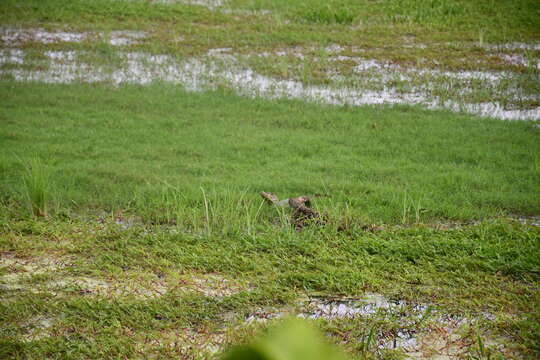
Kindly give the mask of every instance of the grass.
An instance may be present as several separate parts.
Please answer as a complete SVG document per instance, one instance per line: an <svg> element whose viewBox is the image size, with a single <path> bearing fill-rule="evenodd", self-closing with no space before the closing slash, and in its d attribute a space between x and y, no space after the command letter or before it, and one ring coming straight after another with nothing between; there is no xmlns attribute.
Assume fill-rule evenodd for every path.
<svg viewBox="0 0 540 360"><path fill-rule="evenodd" d="M228 94L189 94L173 86L157 85L142 88L133 86L103 89L92 85L55 86L35 84L19 85L3 83L3 145L23 160L38 153L55 159L49 166L55 180L59 201L66 207L76 204L80 207L97 206L109 209L130 208L141 214L176 212L184 214L203 201L202 186L213 209L220 203L236 204L230 214L252 212L259 206L258 191L272 191L283 197L296 194L328 194L317 203L335 215L342 212L341 206L349 206L353 217L372 222L427 222L446 219L469 220L512 213L535 214L540 210L533 194L538 194L538 169L534 166L538 151L537 132L526 122L503 122L457 115L447 112L420 111L405 107L384 111L377 108L340 108L308 105L299 102L254 100L244 99ZM20 183L12 176L22 170L13 157L8 153L2 157L3 185L13 194L20 192Z"/></svg>
<svg viewBox="0 0 540 360"><path fill-rule="evenodd" d="M24 186L23 189L23 196L26 200L28 208L31 214L38 216L47 217L51 206L51 175L46 166L41 162L39 158L34 158L29 160L28 164L24 164L25 171L22 177Z"/></svg>
<svg viewBox="0 0 540 360"><path fill-rule="evenodd" d="M465 358L538 358L540 330L540 231L523 217L540 214L540 145L535 121L509 122L411 106L337 107L297 101L239 97L225 85L197 94L175 85L156 82L143 86L106 83L57 85L14 81L3 74L0 81L0 148L0 156L0 358L219 358L233 345L246 344L277 321L245 323L247 317L260 313L309 313L309 299L355 299L373 293L408 304L399 310L380 309L370 316L312 320L328 339L355 359L402 359L404 350L380 348L381 342L399 339L399 333L415 335L427 358L441 339L441 316L462 321L456 331ZM396 76L392 84L405 93L412 87L429 85L430 94L463 102L499 101L509 108L535 108L538 89L537 50L499 50L504 55L524 55L527 66L509 66L487 49L487 43L537 42L539 9L535 1L319 1L230 0L221 11L187 4L153 4L147 1L4 1L0 2L0 21L6 26L89 32L89 38L79 43L40 43L33 40L17 46L25 51L25 64L3 64L1 69L47 69L46 51L76 50L77 60L111 72L126 61L123 51L170 55L177 60L205 54L209 49L228 47L252 68L264 74L315 85L330 84L329 69L342 75L346 86L376 88L382 84L364 78L353 79L353 62L331 60L330 45L341 45L340 55L359 56L401 66L452 71L513 71L499 82L458 80L419 73L407 83ZM295 230L289 209L266 206L257 192L273 192L280 198L312 194L314 207L324 215L325 223ZM107 43L111 31L127 29L148 31L148 37L121 49ZM290 56L253 57L260 53L289 52Z"/></svg>
<svg viewBox="0 0 540 360"><path fill-rule="evenodd" d="M416 302L432 303L450 313L493 312L499 322L481 324L481 337L502 336L523 356L534 358L538 300L538 229L496 217L509 213L538 214L537 134L529 122L506 122L408 107L383 108L373 107L351 108L312 105L301 102L241 98L223 91L195 94L162 83L148 86L64 85L2 82L2 146L11 149L0 158L3 194L1 252L32 260L50 256L75 264L51 273L36 274L18 283L36 290L2 290L15 306L1 306L3 348L7 357L39 358L53 353L60 357L138 357L142 351L171 356L200 354L204 345L194 345L188 352L182 345L184 331L197 331L213 338L232 324L223 315L231 312L238 323L256 308L293 306L305 294L324 296L359 296L367 291ZM376 339L405 325L396 317L363 320L322 320L316 323L338 341L364 337L364 347L346 341L345 350L359 358L394 358L400 351L371 352L366 348ZM58 206L47 221L28 219L22 195L25 171L19 159L35 159L37 153L47 164ZM329 217L327 225L296 232L289 224L289 214L264 205L256 192L273 191L281 197L319 193L314 204ZM134 282L150 290L158 280L168 290L166 294L149 300L116 292L88 294L86 282L51 293L50 282L57 278L92 278L122 289ZM238 280L251 284L251 289L220 298L185 292L179 285L197 274L218 274L231 284ZM250 340L259 326L227 331L222 347ZM26 341L35 316L54 319L44 338ZM437 224L465 223L484 218L478 225L446 231L431 228ZM365 224L382 224L383 232L365 232ZM178 339L169 347L158 345L170 337ZM434 322L428 320L421 331L429 331Z"/></svg>

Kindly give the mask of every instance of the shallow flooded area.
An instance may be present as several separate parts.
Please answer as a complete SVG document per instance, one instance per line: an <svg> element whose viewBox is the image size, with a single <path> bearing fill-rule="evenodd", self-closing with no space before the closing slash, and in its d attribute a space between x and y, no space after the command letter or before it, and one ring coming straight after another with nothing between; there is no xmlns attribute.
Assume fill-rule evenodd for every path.
<svg viewBox="0 0 540 360"><path fill-rule="evenodd" d="M469 332L473 329L478 329L481 324L490 323L496 321L496 317L486 312L474 314L452 314L442 311L432 304L411 303L403 300L389 299L379 294L367 293L362 297L356 298L339 298L311 297L298 301L296 308L272 308L260 309L244 318L247 324L258 323L266 323L273 320L293 316L313 320L323 320L329 323L363 319L367 321L379 321L390 320L396 323L392 330L372 333L373 346L380 351L386 349L401 350L407 358L418 359L459 359L468 354L477 343L471 341ZM500 338L492 338L484 333L486 344L497 350L499 354L509 355L513 353L504 346L508 339Z"/></svg>
<svg viewBox="0 0 540 360"><path fill-rule="evenodd" d="M261 53L235 54L231 48L217 48L208 50L204 56L188 57L177 57L165 54L155 54L114 50L115 63L95 63L85 60L96 56L90 51L45 51L38 57L33 53L31 57L19 46L29 42L48 44L60 42L73 43L84 41L105 41L116 47L129 46L147 38L146 32L121 30L104 33L80 33L61 31L52 32L39 29L29 29L3 28L1 32L4 48L0 50L0 76L21 81L37 81L49 83L100 82L117 84L149 84L155 82L166 82L180 85L191 91L212 90L219 86L228 88L243 96L253 97L298 99L312 102L343 106L382 105L394 105L401 104L418 105L430 109L447 109L507 120L527 120L540 118L540 107L535 105L519 108L505 103L524 102L534 104L540 100L538 93L527 94L519 87L522 76L532 77L530 81L538 81L539 59L525 59L521 54L499 54L501 60L516 66L534 69L534 75L524 75L511 71L444 71L431 68L405 67L359 56L340 55L349 51L337 45L326 47L324 58L314 56L309 49L295 48ZM308 61L323 69L322 78L324 84L307 83L296 77L272 77L254 70L251 65L268 70L275 64L272 59L282 62L293 69ZM494 55L498 49L521 49L524 45L509 44L505 47L493 47ZM504 104L500 101L485 101L485 91L491 92L491 99L504 98ZM362 49L353 49L355 53L362 54Z"/></svg>

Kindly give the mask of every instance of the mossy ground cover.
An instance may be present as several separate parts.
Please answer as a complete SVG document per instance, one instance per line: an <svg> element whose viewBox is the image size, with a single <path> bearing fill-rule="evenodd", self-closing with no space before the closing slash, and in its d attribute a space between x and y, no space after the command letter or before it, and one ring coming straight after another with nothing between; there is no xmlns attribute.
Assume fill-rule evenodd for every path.
<svg viewBox="0 0 540 360"><path fill-rule="evenodd" d="M233 344L248 342L272 322L245 322L257 313L309 314L305 299L356 299L372 293L409 304L395 313L384 309L368 316L323 318L312 321L353 358L403 358L412 354L383 346L385 339L396 339L400 333L417 333L433 345L449 327L440 323L441 315L462 322L458 339L464 351L454 357L485 358L537 358L540 316L540 230L533 224L540 211L540 131L534 121L510 122L408 106L339 107L294 101L242 98L225 87L197 94L175 85L48 84L1 79L0 86L0 298L0 358L217 358ZM483 43L532 42L538 40L538 6L532 1L319 2L234 1L224 4L225 11L178 3L167 4L142 1L8 1L0 2L0 18L6 26L109 33L119 29L146 30L148 37L126 46L127 50L184 57L202 54L213 48L228 47L238 53L273 51L296 48L310 49L295 76L308 83L322 83L319 64L327 46L336 44L351 52L358 46L368 51L361 56L414 65L420 57L445 69L475 69L494 70L508 69L479 46ZM116 49L105 41L91 38L81 42L26 42L20 45L37 63L48 50L78 50L86 62L109 65L118 61ZM315 208L323 214L326 222L295 230L288 209L268 206L257 192L270 191L281 197L312 195ZM299 61L296 57L281 65L272 57L250 65L273 76ZM535 93L537 73L532 67L512 68L527 78L529 91ZM417 45L417 49L401 47L405 37ZM437 355L434 349L423 349L422 358ZM524 50L523 54L535 60L538 50ZM420 318L413 308L422 304Z"/></svg>

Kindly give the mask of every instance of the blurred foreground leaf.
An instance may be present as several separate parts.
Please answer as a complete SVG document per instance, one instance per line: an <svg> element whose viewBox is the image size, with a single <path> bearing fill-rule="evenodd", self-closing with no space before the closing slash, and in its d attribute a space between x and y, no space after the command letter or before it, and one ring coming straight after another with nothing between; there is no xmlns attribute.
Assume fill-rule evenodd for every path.
<svg viewBox="0 0 540 360"><path fill-rule="evenodd" d="M346 357L338 349L327 343L321 333L311 325L305 321L298 319L290 319L270 330L268 334L263 338L251 344L234 348L225 356L225 360L296 360L300 359L323 360L346 360Z"/></svg>

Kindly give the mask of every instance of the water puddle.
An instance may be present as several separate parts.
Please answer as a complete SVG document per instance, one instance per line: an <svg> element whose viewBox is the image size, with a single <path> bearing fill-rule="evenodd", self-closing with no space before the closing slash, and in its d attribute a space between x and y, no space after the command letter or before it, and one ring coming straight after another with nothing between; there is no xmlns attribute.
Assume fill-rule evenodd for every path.
<svg viewBox="0 0 540 360"><path fill-rule="evenodd" d="M0 49L0 76L21 81L35 81L48 83L107 82L118 85L127 83L144 85L159 81L183 85L188 91L199 91L212 90L223 86L229 88L241 96L273 99L286 98L339 106L386 105L404 104L419 105L429 109L447 109L458 112L466 112L487 117L514 120L540 118L540 107L525 109L509 108L497 102L465 103L453 98L442 99L432 94L440 87L448 87L460 96L464 96L471 92L469 85L482 83L482 87L509 97L535 102L539 95L524 95L519 88L512 87L505 90L497 90L499 85L507 83L511 72L464 71L456 72L409 68L364 58L339 55L343 48L338 45L331 45L326 51L333 55L328 58L329 63L340 61L350 61L354 63L353 71L356 75L347 77L330 72L328 76L331 81L329 85L308 85L299 80L275 78L259 74L244 63L249 57L304 56L301 50L296 48L269 53L255 54L244 56L231 54L232 48L211 49L205 56L181 59L168 55L156 55L139 52L117 52L117 65L88 63L84 61L85 52L65 51L44 51L44 59L29 60L23 50L14 48ZM37 39L45 43L56 41L81 41L90 35L86 33L50 32L33 29L3 29L1 35L4 42L11 46ZM114 45L123 46L138 41L146 36L144 32L114 31L108 34L107 41ZM403 83L398 89L393 85L397 80Z"/></svg>
<svg viewBox="0 0 540 360"><path fill-rule="evenodd" d="M141 40L147 37L147 33L142 31L131 31L124 30L120 31L112 31L109 36L109 43L114 46L124 46L138 43Z"/></svg>
<svg viewBox="0 0 540 360"><path fill-rule="evenodd" d="M211 10L216 10L223 7L226 4L226 0L148 0L149 3L156 4L165 4L163 5L179 4L192 5L205 7ZM131 1L129 0L119 0L122 1Z"/></svg>
<svg viewBox="0 0 540 360"><path fill-rule="evenodd" d="M245 320L248 322L254 321L263 322L270 319L278 318L293 314L299 317L312 320L319 319L331 320L374 316L375 315L402 314L406 315L409 319L420 320L424 315L428 315L433 311L431 306L420 304L411 304L402 300L391 300L379 294L367 293L361 298L333 298L313 297L299 301L297 309L280 309L272 308L260 309L247 316Z"/></svg>
<svg viewBox="0 0 540 360"><path fill-rule="evenodd" d="M402 349L406 352L410 352L415 350L418 346L418 341L416 337L416 333L409 331L398 330L394 336L387 339L383 339L379 341L378 348L383 349Z"/></svg>
<svg viewBox="0 0 540 360"><path fill-rule="evenodd" d="M5 45L11 46L20 45L27 42L38 42L44 44L48 44L58 42L80 42L86 39L89 35L89 33L79 33L63 31L58 31L52 32L41 29L25 29L3 28L0 31L0 38Z"/></svg>
<svg viewBox="0 0 540 360"><path fill-rule="evenodd" d="M540 216L530 216L518 215L514 215L509 217L509 219L516 221L524 225L527 225L540 228Z"/></svg>
<svg viewBox="0 0 540 360"><path fill-rule="evenodd" d="M367 293L360 299L336 299L312 298L305 306L306 310L298 316L310 319L326 318L324 319L349 318L374 315L381 311L400 312L406 311L410 314L418 316L427 311L429 307L425 305L420 305L416 304L412 305L400 300L390 300L381 295L377 294Z"/></svg>
<svg viewBox="0 0 540 360"><path fill-rule="evenodd" d="M480 44L479 46L485 49L497 51L510 51L523 50L536 51L540 51L540 43L531 44L527 43L519 42L511 42L513 43L495 44Z"/></svg>
<svg viewBox="0 0 540 360"><path fill-rule="evenodd" d="M3 49L5 50L0 50L0 64L17 64L21 65L24 64L24 55L25 55L24 51L23 51L19 49Z"/></svg>
<svg viewBox="0 0 540 360"><path fill-rule="evenodd" d="M48 44L60 42L81 42L87 40L102 40L107 39L108 43L114 46L122 46L134 44L147 37L147 33L140 31L135 31L125 30L113 31L107 34L100 32L80 32L58 31L49 31L42 29L32 29L0 28L0 38L4 45L12 47L21 45L28 42L35 42L44 44Z"/></svg>
<svg viewBox="0 0 540 360"><path fill-rule="evenodd" d="M501 54L500 57L502 59L507 63L511 65L537 69L540 69L540 60L531 58L530 59L523 55L519 54Z"/></svg>
<svg viewBox="0 0 540 360"><path fill-rule="evenodd" d="M229 1L225 0L147 0L148 2L153 4L170 5L179 4L197 6L201 6L213 11L218 11L225 14L246 15L267 15L272 13L272 11L267 9L260 9L256 10L242 9L229 7ZM130 0L117 0L120 1L132 1Z"/></svg>
<svg viewBox="0 0 540 360"><path fill-rule="evenodd" d="M363 297L356 299L349 299L314 297L300 301L296 309L286 309L270 308L260 309L245 317L245 323L264 323L270 320L290 316L295 316L311 320L322 319L330 321L342 321L356 318L375 319L381 321L388 319L397 320L400 328L386 332L376 331L371 345L378 351L388 349L395 350L400 349L408 358L421 359L457 359L467 355L476 344L476 339L471 334L472 329L477 329L477 321L494 321L495 317L488 313L480 313L472 317L446 313L431 305L410 303L406 301L389 299L379 294L367 293ZM484 334L485 343L501 351L505 349L500 342Z"/></svg>
<svg viewBox="0 0 540 360"><path fill-rule="evenodd" d="M226 1L222 0L161 0L162 2L175 3L182 3L190 5L196 5L205 7L211 10L214 10L224 6Z"/></svg>

